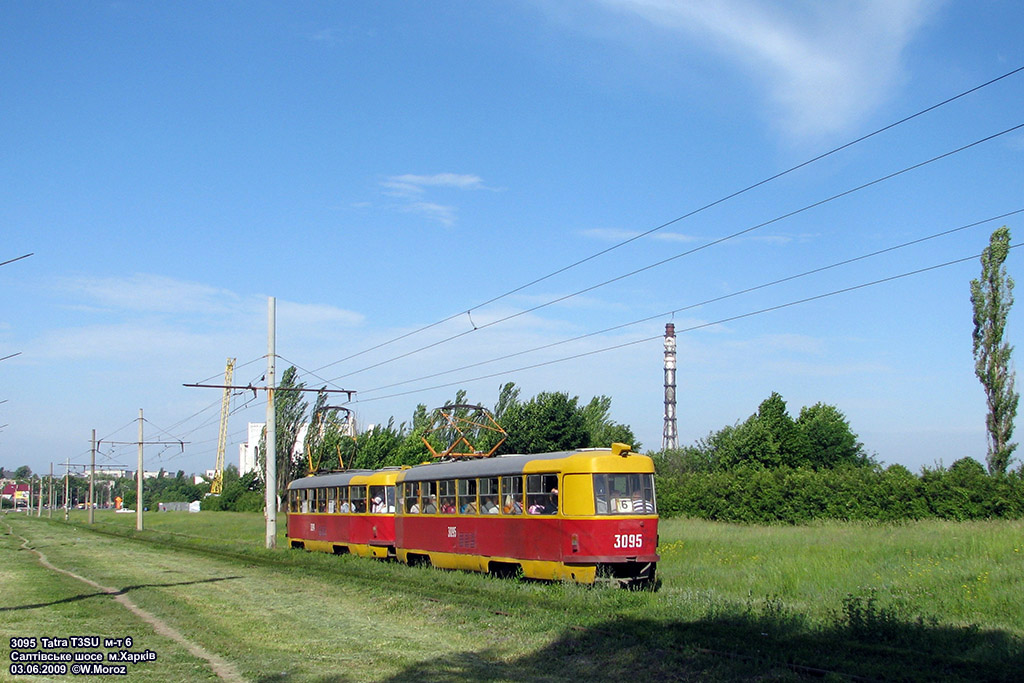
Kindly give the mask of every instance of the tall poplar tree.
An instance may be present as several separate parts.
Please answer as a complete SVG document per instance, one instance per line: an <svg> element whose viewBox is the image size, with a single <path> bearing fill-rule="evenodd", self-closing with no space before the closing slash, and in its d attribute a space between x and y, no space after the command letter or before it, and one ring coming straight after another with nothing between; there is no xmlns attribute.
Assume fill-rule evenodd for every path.
<svg viewBox="0 0 1024 683"><path fill-rule="evenodd" d="M1013 280L1008 277L1004 263L1010 249L1010 232L1005 226L992 233L989 246L981 254L982 276L970 283L974 325L973 348L975 371L985 390L988 412L986 419L988 435L988 448L987 461L990 475L1006 473L1011 455L1017 444L1010 443L1019 395L1014 390L1015 373L1011 365L1012 347L1003 340L1008 313L1013 303Z"/></svg>

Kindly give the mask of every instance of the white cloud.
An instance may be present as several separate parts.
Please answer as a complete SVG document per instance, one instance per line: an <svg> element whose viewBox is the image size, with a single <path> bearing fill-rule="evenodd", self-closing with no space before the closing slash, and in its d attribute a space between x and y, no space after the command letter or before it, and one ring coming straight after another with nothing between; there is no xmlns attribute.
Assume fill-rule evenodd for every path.
<svg viewBox="0 0 1024 683"><path fill-rule="evenodd" d="M240 335L261 334L266 322L267 298L259 295L242 295L222 288L150 274L137 274L127 277L87 277L67 278L59 283L57 290L62 299L59 306L84 313L90 322L79 325L71 323L51 330L35 344L40 358L104 358L150 356L189 356L201 349L216 348L230 350ZM300 330L305 337L337 334L337 327L350 328L363 324L362 314L328 305L277 300L276 306L279 325L282 329Z"/></svg>
<svg viewBox="0 0 1024 683"><path fill-rule="evenodd" d="M447 227L451 227L456 223L457 211L455 207L438 204L430 202L412 202L404 208L405 212L418 213L429 217Z"/></svg>
<svg viewBox="0 0 1024 683"><path fill-rule="evenodd" d="M637 231L633 231L610 228L594 228L580 231L579 235L601 241L617 243L638 237L641 233ZM652 234L650 238L661 241L683 243L689 243L697 241L699 237L673 232L663 232L659 231Z"/></svg>
<svg viewBox="0 0 1024 683"><path fill-rule="evenodd" d="M75 299L75 304L114 310L154 313L168 313L195 312L219 314L236 307L240 297L235 293L199 283L189 282L152 274L137 274L127 277L79 277L62 279L57 284L57 288Z"/></svg>
<svg viewBox="0 0 1024 683"><path fill-rule="evenodd" d="M459 174L446 172L430 175L403 174L391 176L380 183L387 195L393 196L405 201L402 210L427 216L447 227L454 226L457 216L456 207L426 200L428 189L440 189L473 190L486 189L481 178L471 174Z"/></svg>
<svg viewBox="0 0 1024 683"><path fill-rule="evenodd" d="M391 176L380 184L387 189L389 194L406 197L415 197L424 194L427 188L437 187L464 190L470 190L483 189L482 179L478 176L469 174L440 173L431 175L423 175L407 174Z"/></svg>
<svg viewBox="0 0 1024 683"><path fill-rule="evenodd" d="M763 3L756 0L601 0L605 5L635 15L660 28L686 34L691 38L709 43L763 82L778 114L780 126L793 137L811 137L840 132L859 122L881 104L903 78L902 53L937 4L931 0L872 0L792 4Z"/></svg>

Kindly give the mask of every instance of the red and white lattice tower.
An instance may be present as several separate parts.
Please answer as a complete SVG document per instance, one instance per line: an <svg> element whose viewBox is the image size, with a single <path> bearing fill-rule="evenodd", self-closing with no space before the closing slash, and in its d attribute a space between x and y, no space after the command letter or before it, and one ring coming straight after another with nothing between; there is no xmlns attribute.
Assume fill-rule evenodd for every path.
<svg viewBox="0 0 1024 683"><path fill-rule="evenodd" d="M676 342L674 324L668 323L665 330L664 347L664 387L665 391L664 406L664 423L662 445L663 450L678 448L678 443L676 413Z"/></svg>

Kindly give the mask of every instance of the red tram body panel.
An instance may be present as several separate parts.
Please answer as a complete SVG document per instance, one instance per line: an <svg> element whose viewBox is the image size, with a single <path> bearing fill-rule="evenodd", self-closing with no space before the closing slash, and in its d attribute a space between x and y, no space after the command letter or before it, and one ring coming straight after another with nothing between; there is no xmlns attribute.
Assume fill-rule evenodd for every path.
<svg viewBox="0 0 1024 683"><path fill-rule="evenodd" d="M288 539L291 546L342 554L349 553L367 557L387 558L395 556L394 482L399 470L394 468L379 471L359 470L308 477L293 481L289 487Z"/></svg>

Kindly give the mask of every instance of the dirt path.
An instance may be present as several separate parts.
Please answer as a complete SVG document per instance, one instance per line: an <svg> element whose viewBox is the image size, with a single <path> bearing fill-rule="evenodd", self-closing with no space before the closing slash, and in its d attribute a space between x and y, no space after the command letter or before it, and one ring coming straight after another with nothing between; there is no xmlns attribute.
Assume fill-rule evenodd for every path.
<svg viewBox="0 0 1024 683"><path fill-rule="evenodd" d="M179 643L192 655L208 662L214 673L222 680L241 683L246 680L231 663L188 639L182 633L154 615L139 607L120 590L102 585L92 580L56 566L40 551L30 546L27 538L16 533L11 526L7 524L10 533L22 541L22 548L30 551L36 555L42 565L51 570L76 579L104 593L111 595L117 602L152 626L159 635L167 637Z"/></svg>

